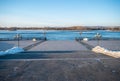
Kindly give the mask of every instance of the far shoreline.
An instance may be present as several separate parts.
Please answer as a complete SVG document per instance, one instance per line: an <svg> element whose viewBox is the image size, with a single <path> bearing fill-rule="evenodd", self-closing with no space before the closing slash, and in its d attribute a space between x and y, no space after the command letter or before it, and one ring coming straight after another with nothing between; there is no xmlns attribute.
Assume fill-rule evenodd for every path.
<svg viewBox="0 0 120 81"><path fill-rule="evenodd" d="M8 30L12 31L19 30L102 30L115 31L120 31L120 26L109 27L99 26L92 26L94 27L89 26L85 27L87 26L73 26L71 27L0 27L0 30Z"/></svg>

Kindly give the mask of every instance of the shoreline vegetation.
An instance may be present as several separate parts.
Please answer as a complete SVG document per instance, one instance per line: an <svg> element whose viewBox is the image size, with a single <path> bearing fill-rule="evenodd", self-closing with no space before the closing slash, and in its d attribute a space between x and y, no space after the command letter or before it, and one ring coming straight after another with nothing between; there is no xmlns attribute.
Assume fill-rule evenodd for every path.
<svg viewBox="0 0 120 81"><path fill-rule="evenodd" d="M10 31L15 30L107 30L116 31L120 31L120 26L113 26L115 27L111 26L113 27L99 26L73 26L71 27L0 27L0 30L12 30Z"/></svg>

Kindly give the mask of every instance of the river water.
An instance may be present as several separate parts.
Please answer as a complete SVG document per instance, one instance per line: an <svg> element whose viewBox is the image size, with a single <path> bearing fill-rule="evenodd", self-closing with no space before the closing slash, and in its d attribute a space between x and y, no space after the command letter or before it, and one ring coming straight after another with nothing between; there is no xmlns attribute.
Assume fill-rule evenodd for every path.
<svg viewBox="0 0 120 81"><path fill-rule="evenodd" d="M99 30L88 30L84 31L76 30L70 31L72 30L22 30L12 31L4 30L0 30L0 39L14 39L16 35L16 34L20 34L23 39L25 39L29 38L27 39L31 38L29 39L36 38L40 38L46 36L48 40L73 40L77 37L83 38L94 39L96 34L96 33L100 33L102 37L102 39L120 39L120 32L116 31Z"/></svg>

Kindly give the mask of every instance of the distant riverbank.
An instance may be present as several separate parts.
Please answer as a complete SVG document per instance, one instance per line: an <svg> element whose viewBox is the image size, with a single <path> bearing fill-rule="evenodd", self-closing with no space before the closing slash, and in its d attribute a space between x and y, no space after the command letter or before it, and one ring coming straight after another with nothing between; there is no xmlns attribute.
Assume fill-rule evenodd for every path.
<svg viewBox="0 0 120 81"><path fill-rule="evenodd" d="M74 26L70 27L0 27L0 30L10 30L12 31L17 30L109 30L116 31L120 31L120 26L109 27L101 26Z"/></svg>

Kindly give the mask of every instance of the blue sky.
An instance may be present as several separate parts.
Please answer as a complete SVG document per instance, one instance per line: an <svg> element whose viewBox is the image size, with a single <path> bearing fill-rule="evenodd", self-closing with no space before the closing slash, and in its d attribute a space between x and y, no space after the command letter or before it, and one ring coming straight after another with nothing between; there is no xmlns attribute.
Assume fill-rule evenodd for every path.
<svg viewBox="0 0 120 81"><path fill-rule="evenodd" d="M120 0L0 0L0 26L8 26L6 27L14 26L18 26L20 27L25 26L29 27L30 26L38 27L43 26L58 26L56 27L63 26L74 26L78 25L83 26L99 26L97 25L104 26L120 26Z"/></svg>

